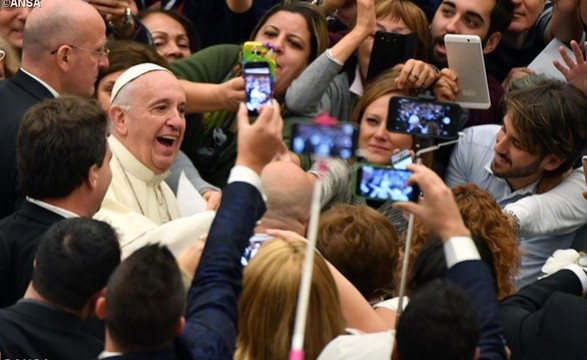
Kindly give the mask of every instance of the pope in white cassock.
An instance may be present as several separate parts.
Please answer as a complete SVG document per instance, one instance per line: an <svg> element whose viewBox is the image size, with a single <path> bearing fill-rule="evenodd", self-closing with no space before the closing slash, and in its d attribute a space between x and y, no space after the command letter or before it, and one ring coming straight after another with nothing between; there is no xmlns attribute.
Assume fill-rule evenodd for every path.
<svg viewBox="0 0 587 360"><path fill-rule="evenodd" d="M111 165L113 176L100 210L94 218L109 222L119 233L123 258L148 243L156 242L164 244L177 256L200 236L206 234L214 216L214 212L209 211L182 218L179 211L177 199L171 190L163 180L169 173L169 169L178 152L185 131L185 95L178 81L173 74L166 69L154 64L140 64L127 69L116 81L113 88L111 100L112 105L109 112L112 128L109 143L112 153Z"/></svg>

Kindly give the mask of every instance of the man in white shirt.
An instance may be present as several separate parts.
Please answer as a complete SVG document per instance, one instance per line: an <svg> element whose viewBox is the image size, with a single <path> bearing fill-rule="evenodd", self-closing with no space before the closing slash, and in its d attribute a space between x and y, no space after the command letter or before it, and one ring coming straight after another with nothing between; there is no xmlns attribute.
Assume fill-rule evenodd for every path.
<svg viewBox="0 0 587 360"><path fill-rule="evenodd" d="M570 85L553 80L547 80L535 87L508 92L504 98L506 113L503 120L503 126L487 125L466 129L465 136L457 145L452 155L445 179L448 186L453 186L471 182L490 193L501 207L508 211L516 221L518 228L533 219L541 223L541 231L529 235L518 232L518 240L523 253L520 272L516 284L519 288L535 280L541 273L540 269L548 257L557 249L570 247L577 230L587 222L587 204L575 195L584 189L584 178L581 169L572 170L574 163L580 156L587 139L587 128L583 118L587 108L587 101L581 91ZM548 216L541 215L546 211Z"/></svg>
<svg viewBox="0 0 587 360"><path fill-rule="evenodd" d="M178 255L208 230L214 215L211 211L205 212L182 218L179 209L177 199L164 180L178 152L185 131L185 96L179 83L173 74L166 69L154 64L140 64L127 69L115 82L112 93L112 106L109 113L112 127L112 133L109 142L113 155L111 162L113 179L96 218L110 223L119 233L123 258L148 243L157 242L167 245L174 255Z"/></svg>

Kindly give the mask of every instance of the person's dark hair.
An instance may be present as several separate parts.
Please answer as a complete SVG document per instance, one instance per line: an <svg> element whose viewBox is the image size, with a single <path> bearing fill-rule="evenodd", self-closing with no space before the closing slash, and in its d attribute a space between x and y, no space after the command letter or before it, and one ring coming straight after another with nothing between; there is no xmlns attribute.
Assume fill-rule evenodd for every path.
<svg viewBox="0 0 587 360"><path fill-rule="evenodd" d="M361 293L368 300L385 295L393 288L394 275L392 270L396 267L398 255L398 237L394 228L386 217L368 206L358 206L339 204L330 209L321 216L319 224L317 248L327 260L341 272Z"/></svg>
<svg viewBox="0 0 587 360"><path fill-rule="evenodd" d="M577 88L569 84L553 79L547 79L535 86L506 92L502 100L507 113L511 118L511 123L519 138L522 149L531 154L544 157L552 153L563 161L557 169L546 172L545 175L551 177L559 176L572 168L575 162L581 155L587 139L587 123L584 118L587 111L587 97Z"/></svg>
<svg viewBox="0 0 587 360"><path fill-rule="evenodd" d="M399 319L395 337L400 360L473 360L480 338L480 323L475 310L465 293L457 286L445 280L435 280L428 283L411 295L409 303Z"/></svg>
<svg viewBox="0 0 587 360"><path fill-rule="evenodd" d="M106 325L113 340L126 352L156 350L169 344L175 337L178 323L185 310L186 302L186 297L180 270L174 257L168 249L156 244L141 248L125 259L109 280L106 293Z"/></svg>
<svg viewBox="0 0 587 360"><path fill-rule="evenodd" d="M87 218L73 218L63 220L51 226L42 237L36 252L32 283L36 291L51 302L76 311L81 310L91 297L105 286L109 277L120 262L121 253L117 236L112 227L107 223Z"/></svg>
<svg viewBox="0 0 587 360"><path fill-rule="evenodd" d="M285 1L274 6L267 11L259 21L252 32L251 39L254 39L261 28L271 16L280 11L285 11L298 14L304 17L308 26L308 30L310 34L310 40L311 49L308 63L310 63L327 49L328 45L328 33L326 19L322 9L305 1Z"/></svg>
<svg viewBox="0 0 587 360"><path fill-rule="evenodd" d="M165 59L157 52L155 48L138 42L125 40L119 40L107 43L110 51L108 56L109 64L107 68L100 69L95 85L96 89L103 78L112 73L126 70L132 66L144 63L153 63L161 66L170 69L169 65Z"/></svg>
<svg viewBox="0 0 587 360"><path fill-rule="evenodd" d="M201 44L198 34L191 20L174 10L162 9L147 9L142 11L138 14L138 18L141 20L146 18L150 15L155 14L162 14L167 16L178 22L184 29L188 37L189 41L189 47L192 54L200 50Z"/></svg>
<svg viewBox="0 0 587 360"><path fill-rule="evenodd" d="M444 277L447 271L446 257L444 251L444 246L440 237L435 234L431 234L416 257L412 266L412 270L410 274L408 285L410 292L417 291L417 289L434 280ZM494 263L493 254L486 241L479 239L479 237L474 235L472 238L478 250L482 260L487 264L492 276L494 288L497 292L498 288L497 283L497 278Z"/></svg>
<svg viewBox="0 0 587 360"><path fill-rule="evenodd" d="M495 4L490 16L490 24L487 35L488 36L496 32L504 32L509 26L512 20L515 6L512 0L495 0Z"/></svg>
<svg viewBox="0 0 587 360"><path fill-rule="evenodd" d="M97 101L74 96L62 96L53 99L45 100L29 109L23 117L17 136L17 162L23 194L36 199L58 198L65 197L82 184L88 177L88 171L94 165L101 167L105 158L107 142L108 122L107 114L101 108Z"/></svg>

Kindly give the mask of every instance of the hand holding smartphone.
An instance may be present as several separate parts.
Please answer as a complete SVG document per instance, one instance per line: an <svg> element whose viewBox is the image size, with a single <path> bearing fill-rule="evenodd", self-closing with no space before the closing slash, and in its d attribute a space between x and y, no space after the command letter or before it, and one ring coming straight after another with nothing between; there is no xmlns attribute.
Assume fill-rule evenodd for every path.
<svg viewBox="0 0 587 360"><path fill-rule="evenodd" d="M353 185L354 195L372 200L387 201L411 201L415 202L419 199L420 192L417 186L406 184L412 173L408 170L394 169L391 167L364 163L357 165L353 175Z"/></svg>
<svg viewBox="0 0 587 360"><path fill-rule="evenodd" d="M370 58L367 76L366 78L368 82L372 80L382 72L398 64L403 63L414 56L417 40L416 34L409 34L407 35L389 32L377 31L374 36L373 45Z"/></svg>

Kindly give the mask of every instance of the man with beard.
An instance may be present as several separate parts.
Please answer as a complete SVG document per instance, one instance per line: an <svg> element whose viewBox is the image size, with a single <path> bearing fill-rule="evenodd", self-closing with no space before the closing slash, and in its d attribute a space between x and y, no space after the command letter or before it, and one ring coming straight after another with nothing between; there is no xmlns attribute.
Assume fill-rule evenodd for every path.
<svg viewBox="0 0 587 360"><path fill-rule="evenodd" d="M465 136L457 145L451 157L445 180L450 187L466 183L474 183L489 192L503 208L510 204L516 207L515 212L510 212L515 226L531 218L542 223L538 226L551 231L538 231L530 236L522 232L518 232L518 240L523 253L520 272L515 284L520 287L534 281L539 276L542 265L554 250L570 247L578 229L586 223L587 207L572 199L584 189L585 181L581 169L572 170L574 163L580 156L587 138L587 125L583 120L587 105L587 99L578 89L555 80L544 80L539 86L507 92L503 99L505 112L503 126L493 125L476 126L465 130ZM524 202L519 199L532 197L531 201ZM562 225L571 222L575 223L570 228ZM540 216L545 210L550 216Z"/></svg>
<svg viewBox="0 0 587 360"><path fill-rule="evenodd" d="M509 26L513 16L514 6L512 0L444 0L440 4L430 25L431 45L428 61L442 70L439 76L438 84L435 96L453 101L456 94L454 90L458 83L457 76L454 72L444 68L448 68L446 49L443 38L447 34L478 35L482 42L484 54L489 54L493 52L500 42L503 33ZM464 126L469 127L475 125L494 123L499 123L502 115L499 103L504 93L501 84L492 73L488 71L487 76L490 95L491 107L486 110L470 110Z"/></svg>

